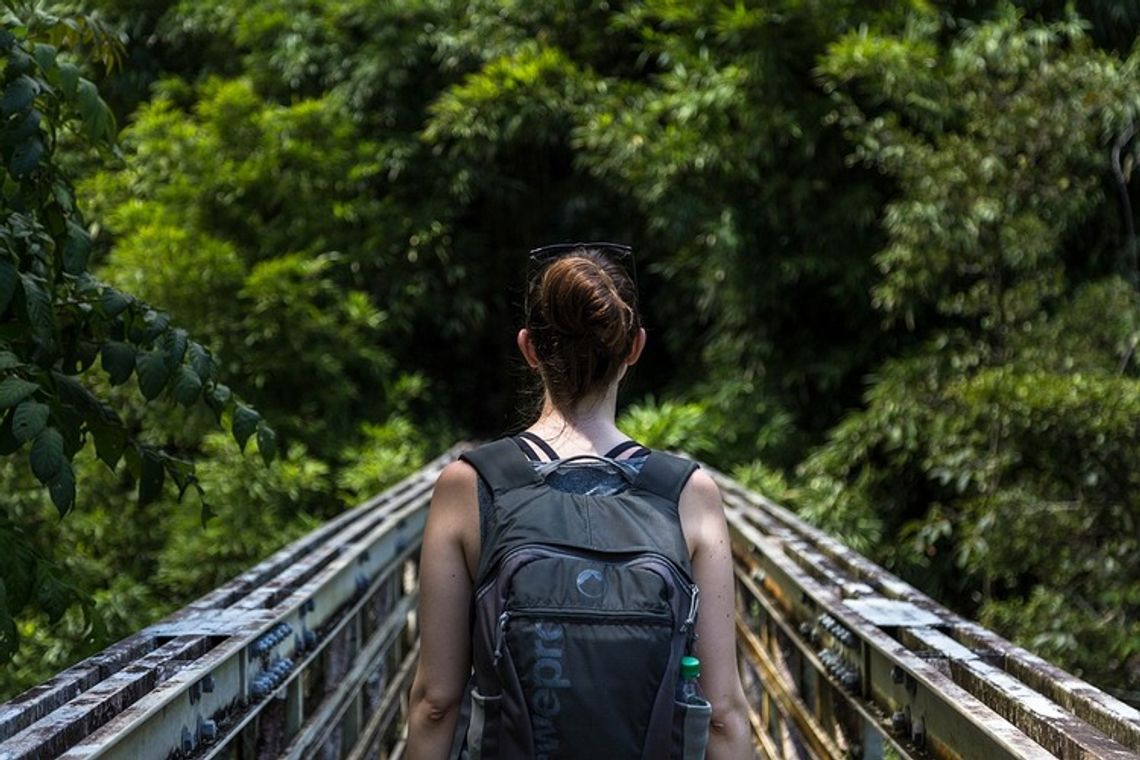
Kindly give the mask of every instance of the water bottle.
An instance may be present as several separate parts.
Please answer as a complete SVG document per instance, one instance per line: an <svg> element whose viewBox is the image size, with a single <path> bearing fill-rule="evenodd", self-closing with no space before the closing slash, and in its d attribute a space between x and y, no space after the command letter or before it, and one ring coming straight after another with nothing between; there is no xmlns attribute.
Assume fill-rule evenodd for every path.
<svg viewBox="0 0 1140 760"><path fill-rule="evenodd" d="M686 656L681 659L680 674L675 695L674 721L673 732L674 750L673 757L682 757L688 760L704 760L707 746L711 706L701 695L698 681L700 674L700 661L697 657Z"/></svg>
<svg viewBox="0 0 1140 760"><path fill-rule="evenodd" d="M700 659L690 656L684 656L681 661L680 676L676 690L675 701L684 704L704 704L705 702L700 692L698 681L700 674Z"/></svg>

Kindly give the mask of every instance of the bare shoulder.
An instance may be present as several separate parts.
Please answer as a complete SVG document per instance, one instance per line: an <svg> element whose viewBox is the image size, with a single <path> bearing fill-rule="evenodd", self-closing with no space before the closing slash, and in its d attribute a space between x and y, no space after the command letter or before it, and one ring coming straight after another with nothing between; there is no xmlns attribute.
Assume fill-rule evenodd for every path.
<svg viewBox="0 0 1140 760"><path fill-rule="evenodd" d="M704 502L714 502L714 505L719 505L721 496L719 489L712 477L704 469L698 468L692 474L682 492L682 499L687 497Z"/></svg>
<svg viewBox="0 0 1140 760"><path fill-rule="evenodd" d="M679 500L678 509L684 534L689 547L691 557L695 556L711 543L716 542L722 534L725 521L719 488L709 474L698 468L692 475L683 489Z"/></svg>
<svg viewBox="0 0 1140 760"><path fill-rule="evenodd" d="M436 480L435 491L437 498L442 497L450 499L455 497L464 498L470 497L475 487L477 472L473 466L460 458L444 467Z"/></svg>
<svg viewBox="0 0 1140 760"><path fill-rule="evenodd" d="M692 474L681 493L679 504L682 513L688 512L703 518L722 515L721 495L718 487L710 475L702 469L697 469Z"/></svg>
<svg viewBox="0 0 1140 760"><path fill-rule="evenodd" d="M445 466L437 478L429 512L428 527L432 532L449 540L458 542L462 549L462 555L469 576L473 577L478 560L480 542L476 484L478 475L474 467L465 461L458 460Z"/></svg>
<svg viewBox="0 0 1140 760"><path fill-rule="evenodd" d="M460 521L472 510L472 506L477 503L476 483L478 475L473 466L462 460L457 460L444 467L437 478L431 500L431 510L442 517L446 515Z"/></svg>

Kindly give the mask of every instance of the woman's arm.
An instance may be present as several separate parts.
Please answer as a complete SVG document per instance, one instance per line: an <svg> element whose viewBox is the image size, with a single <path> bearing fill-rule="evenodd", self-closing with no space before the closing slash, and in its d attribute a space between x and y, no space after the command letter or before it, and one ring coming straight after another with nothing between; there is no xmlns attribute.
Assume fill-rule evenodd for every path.
<svg viewBox="0 0 1140 760"><path fill-rule="evenodd" d="M436 483L425 528L420 565L420 601L418 622L421 644L420 658L410 693L409 735L407 747L409 760L445 760L450 752L458 711L470 671L470 605L472 586L464 545L470 545L472 528L477 532L476 474L473 468L462 460L444 467Z"/></svg>
<svg viewBox="0 0 1140 760"><path fill-rule="evenodd" d="M697 631L696 654L701 661L700 686L712 706L712 718L707 756L711 760L747 760L754 757L748 718L748 707L739 676L736 654L734 577L730 538L718 487L707 474L698 470L693 475L682 493L680 504L683 528L692 553L694 579L700 591L700 605Z"/></svg>

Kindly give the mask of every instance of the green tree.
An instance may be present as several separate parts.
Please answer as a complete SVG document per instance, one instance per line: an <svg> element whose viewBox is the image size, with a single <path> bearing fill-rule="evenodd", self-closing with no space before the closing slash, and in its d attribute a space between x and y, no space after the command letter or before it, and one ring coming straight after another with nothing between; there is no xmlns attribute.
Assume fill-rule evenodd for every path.
<svg viewBox="0 0 1140 760"><path fill-rule="evenodd" d="M1140 514L1131 462L1137 454L1132 408L1140 399L1133 353L1140 334L1140 297L1125 278L1131 265L1121 241L1090 240L1086 230L1120 212L1110 198L1112 144L1134 114L1135 63L1093 49L1076 18L1048 24L1029 23L1007 5L994 20L966 26L944 47L937 24L914 24L902 35L851 33L833 45L820 67L859 160L879 167L898 182L898 194L883 209L888 243L874 258L881 277L872 294L887 320L902 322L922 338L922 345L881 365L860 411L847 416L805 464L792 494L805 512L949 602L1069 668L1109 686L1133 690L1140 679L1139 566L1134 529Z"/></svg>
<svg viewBox="0 0 1140 760"><path fill-rule="evenodd" d="M182 493L199 485L192 464L173 456L129 428L109 401L91 390L91 370L98 358L113 386L135 378L141 396L149 402L163 394L187 407L205 401L242 446L256 432L264 458L271 459L274 432L252 408L237 403L218 378L213 356L184 329L173 325L168 314L93 277L88 268L93 241L69 180L54 158L68 132L96 146L109 147L116 137L115 120L92 82L83 76L78 63L60 50L81 47L108 66L117 62L119 43L104 27L83 15L53 15L32 3L6 2L0 30L0 52L4 57L3 93L0 97L0 148L3 160L3 218L0 229L0 455L25 455L32 472L63 516L75 505L77 486L73 460L91 438L97 457L113 470L124 460L143 505L157 499L168 476ZM58 619L78 595L54 574L51 563L8 509L0 518L0 543L7 549L0 560L0 659L9 658L19 643L15 617L31 605Z"/></svg>
<svg viewBox="0 0 1140 760"><path fill-rule="evenodd" d="M378 205L369 195L369 182L378 170L371 145L346 119L343 105L333 97L281 106L264 101L244 79L228 82L212 79L196 92L173 82L139 112L121 139L127 163L102 170L81 185L93 213L104 221L109 250L99 272L108 280L186 316L218 351L230 383L276 421L285 438L303 442L315 456L328 459L355 433L360 419L378 419L390 405L389 379L397 373L384 345L391 330L391 313L362 289L361 261L370 259L378 232L372 220ZM194 97L192 111L181 106ZM158 253L164 266L151 265Z"/></svg>
<svg viewBox="0 0 1140 760"><path fill-rule="evenodd" d="M198 470L235 504L218 525L265 532L215 546L223 526L186 536L191 517L164 496L125 521L105 520L135 481L129 474L93 476L94 457L76 456L78 480L106 485L107 501L63 523L65 541L92 548L60 561L69 574L87 577L110 636L137 627L419 462L459 434L492 435L513 424L520 377L511 336L519 321L524 249L553 239L615 238L635 243L651 346L622 399L635 401L622 421L648 441L684 448L794 502L808 515L950 603L1102 683L1130 689L1137 648L1132 476L1136 325L1134 234L1130 237L1136 66L1136 3L1083 0L1072 5L1051 0L928 2L649 0L621 3L316 0L87 0L83 5L129 36L123 69L96 79L126 124L120 158L57 149L52 159L82 178L79 194L98 229L90 256L99 278L175 315L217 352L220 374L281 428L286 471L248 474L249 463L221 461L209 420L158 410L99 373L84 375L97 394ZM78 617L53 630L27 617L26 678L40 656L57 666L92 646ZM22 506L13 510L30 546L47 546L54 534L37 523L48 510L33 475L9 462L0 476ZM225 572L200 572L193 553L211 552Z"/></svg>

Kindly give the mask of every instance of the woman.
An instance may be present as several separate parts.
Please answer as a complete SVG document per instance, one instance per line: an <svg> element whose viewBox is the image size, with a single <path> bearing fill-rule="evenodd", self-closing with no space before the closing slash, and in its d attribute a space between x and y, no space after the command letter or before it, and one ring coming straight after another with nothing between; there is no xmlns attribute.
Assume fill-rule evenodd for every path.
<svg viewBox="0 0 1140 760"><path fill-rule="evenodd" d="M564 461L581 455L610 456L610 466L571 468L560 488L605 490L622 477L616 470L636 471L649 452L630 441L615 425L617 388L627 369L638 361L647 340L637 308L631 253L627 247L608 244L567 244L532 250L527 285L525 327L518 332L517 343L522 356L542 380L544 395L538 419L516 440L538 470L554 474L561 471L547 460ZM408 752L413 760L446 759L452 750L457 720L472 667L472 593L480 572L481 544L494 518L488 486L473 466L462 459L445 467L437 481L429 512L422 551L420 612L421 656L411 691ZM745 701L736 664L733 575L729 536L717 487L708 475L697 469L685 480L674 510L700 599L694 654L701 660L700 687L712 706L707 758L740 760L752 756Z"/></svg>

